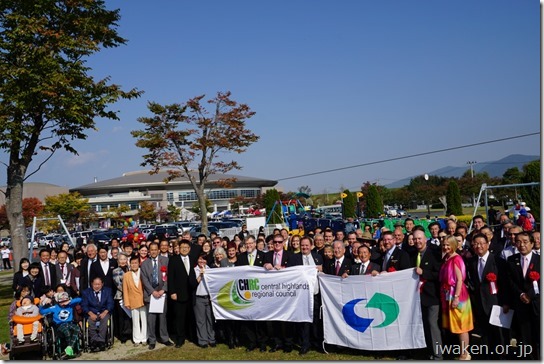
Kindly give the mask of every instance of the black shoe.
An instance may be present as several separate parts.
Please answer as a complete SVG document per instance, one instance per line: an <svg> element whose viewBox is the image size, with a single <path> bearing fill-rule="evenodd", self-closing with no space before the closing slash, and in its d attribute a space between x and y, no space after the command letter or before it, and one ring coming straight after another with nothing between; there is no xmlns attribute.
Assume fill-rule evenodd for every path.
<svg viewBox="0 0 544 364"><path fill-rule="evenodd" d="M125 344L127 340L121 340L121 344Z"/></svg>
<svg viewBox="0 0 544 364"><path fill-rule="evenodd" d="M208 344L198 344L199 347L204 349L208 347Z"/></svg>
<svg viewBox="0 0 544 364"><path fill-rule="evenodd" d="M299 351L299 355L304 355L308 353L309 352L309 348L305 347L301 348Z"/></svg>
<svg viewBox="0 0 544 364"><path fill-rule="evenodd" d="M148 349L151 350L155 349L156 344L149 344Z"/></svg>
<svg viewBox="0 0 544 364"><path fill-rule="evenodd" d="M180 348L185 344L183 343L177 343L176 345L175 343L175 348Z"/></svg>
<svg viewBox="0 0 544 364"><path fill-rule="evenodd" d="M230 341L228 345L229 349L234 349L235 347L234 342Z"/></svg>
<svg viewBox="0 0 544 364"><path fill-rule="evenodd" d="M256 347L252 345L251 345L246 348L246 352L250 352L256 349Z"/></svg>
<svg viewBox="0 0 544 364"><path fill-rule="evenodd" d="M266 346L267 345L262 345L259 350L261 351L259 352L266 352L267 351Z"/></svg>
<svg viewBox="0 0 544 364"><path fill-rule="evenodd" d="M283 349L284 353L288 353L292 352L292 348L293 347L287 346Z"/></svg>
<svg viewBox="0 0 544 364"><path fill-rule="evenodd" d="M216 343L214 342L215 343L210 343L209 346L213 348L216 347Z"/></svg>
<svg viewBox="0 0 544 364"><path fill-rule="evenodd" d="M162 344L169 347L175 345L170 341L165 341L167 342L163 342Z"/></svg>
<svg viewBox="0 0 544 364"><path fill-rule="evenodd" d="M96 352L100 352L101 350L99 346L91 346L91 352L96 353Z"/></svg>
<svg viewBox="0 0 544 364"><path fill-rule="evenodd" d="M273 347L268 351L268 352L272 353L277 351L281 349L282 349L282 347L278 345L277 345Z"/></svg>
<svg viewBox="0 0 544 364"><path fill-rule="evenodd" d="M100 351L105 351L106 349L105 344L101 344L99 347Z"/></svg>

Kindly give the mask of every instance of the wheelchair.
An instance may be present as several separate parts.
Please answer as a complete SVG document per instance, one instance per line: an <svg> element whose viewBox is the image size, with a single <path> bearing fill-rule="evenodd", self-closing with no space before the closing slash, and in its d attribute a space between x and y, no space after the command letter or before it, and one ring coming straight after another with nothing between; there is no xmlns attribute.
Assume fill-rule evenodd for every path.
<svg viewBox="0 0 544 364"><path fill-rule="evenodd" d="M53 360L60 360L65 359L63 347L67 346L62 341L60 337L56 334L55 329L52 318L46 316L44 321L45 331L44 335L46 344L45 349L46 351L44 357L48 357ZM79 357L85 350L83 331L80 326L78 339L74 348L75 357ZM79 326L75 321L74 323Z"/></svg>
<svg viewBox="0 0 544 364"><path fill-rule="evenodd" d="M39 352L44 359L46 355L47 341L43 326L44 318L40 315L28 318L28 317L14 315L10 324L10 345L11 349L9 355L9 360L15 360L18 355L24 353ZM24 342L20 344L17 338L17 324L23 325ZM31 335L33 328L33 324L37 319L39 323L38 330L38 334L35 341L31 341ZM39 299L35 298L35 304L39 303ZM16 304L19 306L19 302Z"/></svg>
<svg viewBox="0 0 544 364"><path fill-rule="evenodd" d="M105 346L106 350L112 348L114 344L113 318L111 313L107 321L107 330ZM83 319L83 339L84 345L87 351L90 349L90 345L89 326L90 322L86 316Z"/></svg>
<svg viewBox="0 0 544 364"><path fill-rule="evenodd" d="M13 320L10 325L11 338L9 358L11 360L15 360L18 354L32 352L40 352L42 357L46 357L46 337L43 330L42 317L40 316L34 317L32 322L28 321L30 319L19 316L13 316ZM38 333L36 341L31 341L30 339L32 331L33 322L37 317L40 321L39 324ZM17 324L19 323L23 325L24 341L23 343L19 343L17 336Z"/></svg>

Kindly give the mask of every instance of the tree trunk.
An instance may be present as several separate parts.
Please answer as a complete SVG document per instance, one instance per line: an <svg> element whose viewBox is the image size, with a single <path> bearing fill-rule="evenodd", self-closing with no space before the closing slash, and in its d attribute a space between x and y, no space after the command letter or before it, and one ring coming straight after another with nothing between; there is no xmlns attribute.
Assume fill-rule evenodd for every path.
<svg viewBox="0 0 544 364"><path fill-rule="evenodd" d="M22 210L23 190L23 186L24 176L26 168L22 166L10 164L7 175L6 202L6 208L7 216L10 226L10 232L13 250L13 255L14 271L18 271L20 259L28 256L28 246Z"/></svg>
<svg viewBox="0 0 544 364"><path fill-rule="evenodd" d="M202 185L198 187L200 188L199 189L195 189L197 196L199 204L201 216L201 233L207 235L208 235L208 218L207 213L206 198L206 194L205 196L203 185Z"/></svg>

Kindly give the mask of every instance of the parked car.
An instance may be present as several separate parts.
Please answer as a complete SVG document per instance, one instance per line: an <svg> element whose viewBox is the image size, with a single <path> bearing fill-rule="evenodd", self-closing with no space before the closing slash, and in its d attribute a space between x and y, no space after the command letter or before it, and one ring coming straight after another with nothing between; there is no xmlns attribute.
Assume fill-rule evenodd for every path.
<svg viewBox="0 0 544 364"><path fill-rule="evenodd" d="M178 238L179 234L178 229L176 226L157 226L154 230L147 238L149 240L160 239L158 240Z"/></svg>
<svg viewBox="0 0 544 364"><path fill-rule="evenodd" d="M195 240L198 236L198 235L202 234L201 227L201 225L197 225L199 226L193 226L190 231L189 231L193 240ZM214 226L208 225L208 237L211 232L215 232L216 234L220 235L220 231Z"/></svg>
<svg viewBox="0 0 544 364"><path fill-rule="evenodd" d="M96 244L98 244L109 245L111 238L107 235L103 233L93 233L90 237L91 240Z"/></svg>

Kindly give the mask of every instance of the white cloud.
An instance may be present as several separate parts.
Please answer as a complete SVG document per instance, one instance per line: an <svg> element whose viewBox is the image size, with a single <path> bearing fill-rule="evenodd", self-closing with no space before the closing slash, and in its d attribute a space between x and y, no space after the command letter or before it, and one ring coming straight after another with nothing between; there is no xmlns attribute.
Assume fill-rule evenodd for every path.
<svg viewBox="0 0 544 364"><path fill-rule="evenodd" d="M116 126L112 128L112 132L114 133L124 130L124 128L120 126Z"/></svg>
<svg viewBox="0 0 544 364"><path fill-rule="evenodd" d="M70 157L67 161L66 165L71 167L83 165L91 163L95 164L101 160L103 156L110 153L106 150L100 150L92 152L87 152L79 153L79 155L74 155Z"/></svg>

